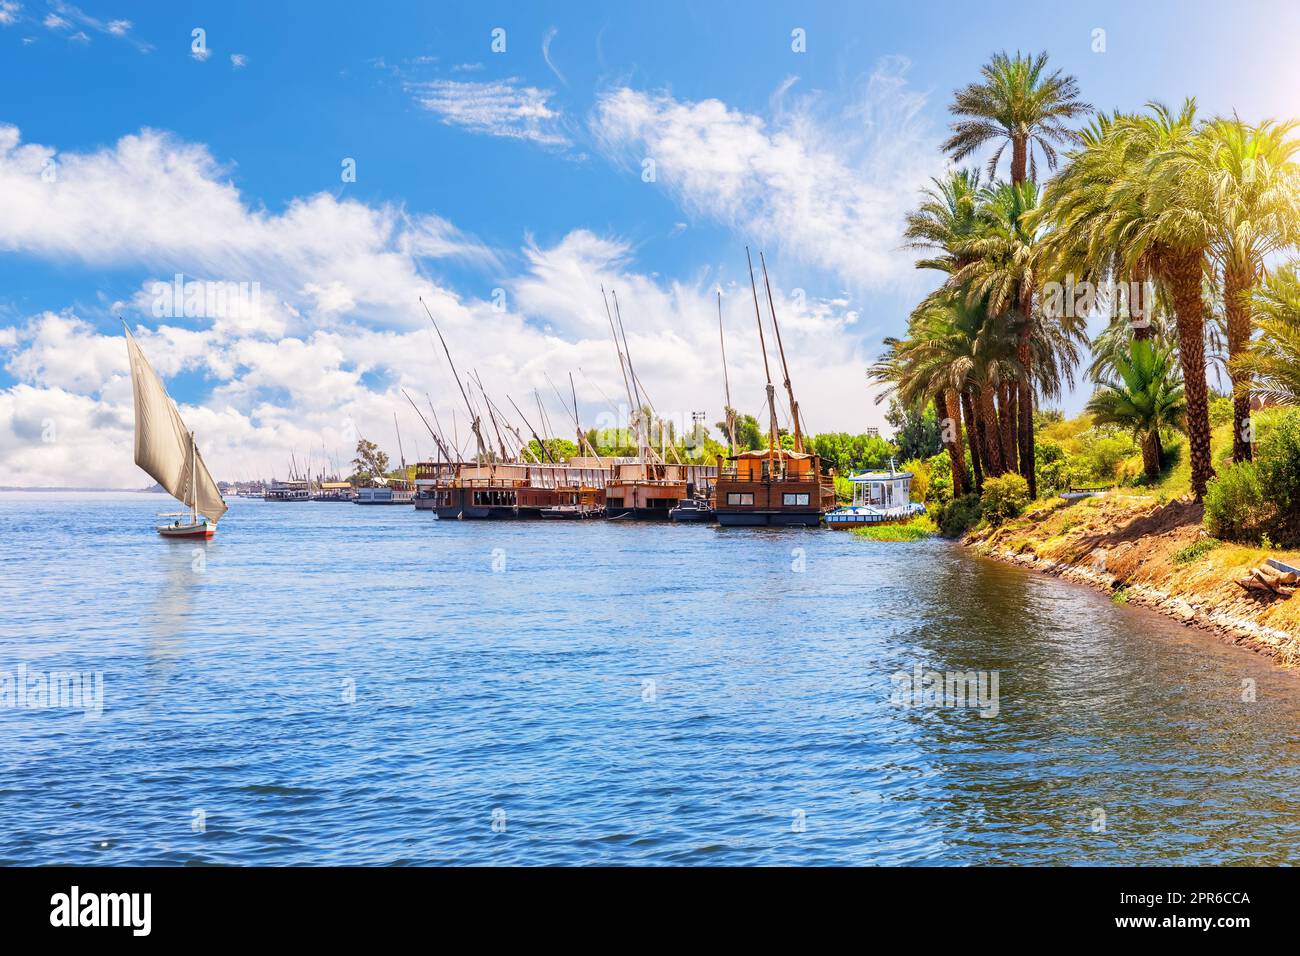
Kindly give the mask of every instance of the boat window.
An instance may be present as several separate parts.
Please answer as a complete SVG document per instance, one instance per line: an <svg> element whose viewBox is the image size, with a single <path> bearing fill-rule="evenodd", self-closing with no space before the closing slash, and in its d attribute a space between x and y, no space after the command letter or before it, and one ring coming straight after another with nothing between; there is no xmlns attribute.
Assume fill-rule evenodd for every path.
<svg viewBox="0 0 1300 956"><path fill-rule="evenodd" d="M730 505L753 505L754 501L754 497L752 493L733 493L727 494L727 503Z"/></svg>
<svg viewBox="0 0 1300 956"><path fill-rule="evenodd" d="M783 496L783 503L788 506L795 505L809 505L809 494L805 493L785 493Z"/></svg>

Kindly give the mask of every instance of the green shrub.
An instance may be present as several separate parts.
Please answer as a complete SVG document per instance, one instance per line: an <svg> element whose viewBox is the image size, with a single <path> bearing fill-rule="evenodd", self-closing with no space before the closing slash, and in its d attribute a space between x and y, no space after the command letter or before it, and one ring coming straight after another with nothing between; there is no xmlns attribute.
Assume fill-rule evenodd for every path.
<svg viewBox="0 0 1300 956"><path fill-rule="evenodd" d="M1090 438L1081 458L1081 463L1086 470L1086 478L1091 483L1108 484L1118 480L1120 469L1126 460L1141 453L1130 435L1098 428Z"/></svg>
<svg viewBox="0 0 1300 956"><path fill-rule="evenodd" d="M981 499L981 512L990 524L997 525L1010 518L1018 516L1029 502L1028 486L1026 480L1018 474L1010 473L998 477L985 479Z"/></svg>
<svg viewBox="0 0 1300 956"><path fill-rule="evenodd" d="M1209 420L1211 427L1217 427L1234 421L1234 410L1233 401L1230 396L1212 395L1209 400Z"/></svg>
<svg viewBox="0 0 1300 956"><path fill-rule="evenodd" d="M1036 442L1035 453L1035 470L1037 485L1041 495L1066 491L1072 484L1072 468L1065 449L1058 443L1049 439L1041 439Z"/></svg>
<svg viewBox="0 0 1300 956"><path fill-rule="evenodd" d="M973 493L969 493L951 501L940 509L935 519L941 535L951 538L959 537L981 520L981 505L979 496Z"/></svg>
<svg viewBox="0 0 1300 956"><path fill-rule="evenodd" d="M1279 419L1257 447L1255 457L1264 504L1274 512L1269 530L1273 539L1284 546L1300 545L1300 412L1292 411Z"/></svg>
<svg viewBox="0 0 1300 956"><path fill-rule="evenodd" d="M929 481L925 502L935 508L941 507L951 501L953 492L952 479L951 457L945 450L928 459ZM913 483L913 500L916 499L916 489Z"/></svg>
<svg viewBox="0 0 1300 956"><path fill-rule="evenodd" d="M1194 561L1220 546L1221 542L1213 538L1203 538L1174 552L1171 559L1177 564L1186 564Z"/></svg>
<svg viewBox="0 0 1300 956"><path fill-rule="evenodd" d="M1206 528L1213 536L1235 541L1258 542L1270 517L1269 510L1265 505L1265 499L1258 469L1253 462L1246 461L1230 465L1209 482L1204 500Z"/></svg>

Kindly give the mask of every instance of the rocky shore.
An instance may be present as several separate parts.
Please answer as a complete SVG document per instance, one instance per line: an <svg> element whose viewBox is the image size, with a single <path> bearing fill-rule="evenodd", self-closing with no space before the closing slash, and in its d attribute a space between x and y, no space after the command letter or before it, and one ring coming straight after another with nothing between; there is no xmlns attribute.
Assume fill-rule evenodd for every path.
<svg viewBox="0 0 1300 956"><path fill-rule="evenodd" d="M1239 582L1272 559L1300 566L1300 555L1215 541L1203 531L1201 506L1187 500L1161 502L1151 498L1112 492L1097 497L1032 505L1022 516L995 528L970 531L962 542L979 554L1090 585L1111 592L1117 601L1145 606L1269 656L1284 666L1300 666L1300 597L1291 597L1287 587L1276 591L1243 587Z"/></svg>

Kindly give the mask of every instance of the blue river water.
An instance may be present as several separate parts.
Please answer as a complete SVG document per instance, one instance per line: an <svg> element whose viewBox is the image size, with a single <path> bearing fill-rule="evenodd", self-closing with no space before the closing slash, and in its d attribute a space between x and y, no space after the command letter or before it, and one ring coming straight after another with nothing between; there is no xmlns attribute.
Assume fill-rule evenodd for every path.
<svg viewBox="0 0 1300 956"><path fill-rule="evenodd" d="M975 558L951 543L880 544L829 530L757 530L603 522L443 522L409 508L236 500L209 544L166 542L153 534L154 512L173 510L171 499L149 494L0 493L0 864L1267 864L1300 862L1300 677L1259 656L1082 587ZM997 673L996 708L902 705L899 677L922 670ZM41 698L31 681L57 672L87 674L84 695Z"/></svg>

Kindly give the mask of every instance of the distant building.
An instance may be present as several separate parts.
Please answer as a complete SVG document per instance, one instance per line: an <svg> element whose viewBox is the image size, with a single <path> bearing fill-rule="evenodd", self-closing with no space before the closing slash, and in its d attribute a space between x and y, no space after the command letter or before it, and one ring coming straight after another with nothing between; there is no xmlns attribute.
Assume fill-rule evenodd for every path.
<svg viewBox="0 0 1300 956"><path fill-rule="evenodd" d="M865 434L869 437L879 437L880 435L879 427L869 426L865 428Z"/></svg>

